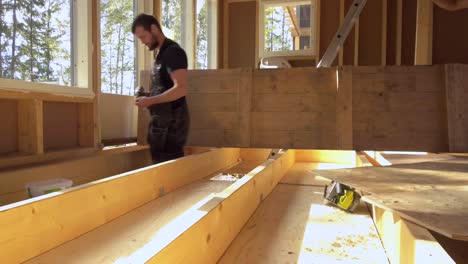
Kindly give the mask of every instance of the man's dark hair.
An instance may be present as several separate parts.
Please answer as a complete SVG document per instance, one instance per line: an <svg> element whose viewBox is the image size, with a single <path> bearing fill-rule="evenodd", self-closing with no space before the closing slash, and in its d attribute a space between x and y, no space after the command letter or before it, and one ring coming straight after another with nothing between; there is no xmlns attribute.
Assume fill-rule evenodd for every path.
<svg viewBox="0 0 468 264"><path fill-rule="evenodd" d="M134 35L137 26L141 26L142 27L147 31L151 31L151 25L156 25L157 28L161 31L162 31L160 24L154 16L142 13L143 14L139 14L134 20L132 24L132 32Z"/></svg>

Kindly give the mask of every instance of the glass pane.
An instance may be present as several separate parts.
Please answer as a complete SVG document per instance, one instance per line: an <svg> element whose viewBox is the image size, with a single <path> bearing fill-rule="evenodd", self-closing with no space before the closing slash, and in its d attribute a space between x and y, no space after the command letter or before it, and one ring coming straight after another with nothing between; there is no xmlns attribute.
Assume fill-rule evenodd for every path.
<svg viewBox="0 0 468 264"><path fill-rule="evenodd" d="M134 4L133 0L123 0L119 1L109 0L101 0L101 91L105 93L109 93L127 95L134 95L136 74L135 57L135 40L130 28L134 17Z"/></svg>
<svg viewBox="0 0 468 264"><path fill-rule="evenodd" d="M289 51L309 49L311 47L310 42L311 28L310 30L311 18L310 5L285 5L281 6L273 6L265 8L265 51Z"/></svg>
<svg viewBox="0 0 468 264"><path fill-rule="evenodd" d="M164 35L180 44L182 44L182 0L162 0L162 25Z"/></svg>
<svg viewBox="0 0 468 264"><path fill-rule="evenodd" d="M67 85L71 85L71 32L70 15L71 5L70 0L52 0L48 1L41 1L41 4L32 5L27 1L3 1L0 11L0 78L16 79L30 81Z"/></svg>

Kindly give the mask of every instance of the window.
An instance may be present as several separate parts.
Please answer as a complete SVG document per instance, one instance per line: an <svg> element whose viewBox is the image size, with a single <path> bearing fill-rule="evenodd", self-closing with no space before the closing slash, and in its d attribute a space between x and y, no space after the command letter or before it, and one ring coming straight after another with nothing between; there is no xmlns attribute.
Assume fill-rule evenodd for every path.
<svg viewBox="0 0 468 264"><path fill-rule="evenodd" d="M275 1L263 0L262 5L259 23L260 21L260 38L259 42L260 46L260 57L281 56L310 55L314 55L315 28L314 27L315 1Z"/></svg>
<svg viewBox="0 0 468 264"><path fill-rule="evenodd" d="M134 0L123 0L119 1L111 0L101 0L101 92L124 95L133 95L135 92L136 74L135 39L131 31L131 25L135 16Z"/></svg>
<svg viewBox="0 0 468 264"><path fill-rule="evenodd" d="M202 69L209 69L216 68L217 64L217 0L196 0L196 6L193 6L194 1L170 0L162 0L162 25L164 34L178 43L184 48L187 54L189 63L189 68Z"/></svg>
<svg viewBox="0 0 468 264"><path fill-rule="evenodd" d="M196 60L195 69L212 69L217 68L217 54L216 56L217 48L217 2L212 0L197 0L196 25Z"/></svg>
<svg viewBox="0 0 468 264"><path fill-rule="evenodd" d="M70 0L41 0L33 1L11 0L7 1L3 0L0 4L0 78L12 79L64 85L72 85L72 75L71 42L71 16L72 6Z"/></svg>

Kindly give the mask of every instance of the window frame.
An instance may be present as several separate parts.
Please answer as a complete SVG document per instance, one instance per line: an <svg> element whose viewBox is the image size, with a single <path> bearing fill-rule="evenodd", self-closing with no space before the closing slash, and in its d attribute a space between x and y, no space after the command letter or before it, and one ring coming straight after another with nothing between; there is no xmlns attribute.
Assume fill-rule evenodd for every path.
<svg viewBox="0 0 468 264"><path fill-rule="evenodd" d="M316 24L318 23L317 18L317 0L260 0L259 10L258 25L258 54L260 60L262 58L275 57L316 56ZM311 38L310 43L311 44L310 48L305 50L283 51L265 51L265 8L274 6L291 5L307 5L310 4L311 12L310 11L311 16L310 35Z"/></svg>
<svg viewBox="0 0 468 264"><path fill-rule="evenodd" d="M92 88L94 84L92 79L93 67L91 58L93 50L92 35L92 24L93 12L91 9L93 0L70 0L71 15L70 19L71 23L71 55L72 77L72 85L69 86L56 84L52 84L0 78L0 89L7 90L16 90L30 92L37 92L52 93L58 95L83 97L86 98L94 97L95 95ZM80 24L80 27L75 26Z"/></svg>

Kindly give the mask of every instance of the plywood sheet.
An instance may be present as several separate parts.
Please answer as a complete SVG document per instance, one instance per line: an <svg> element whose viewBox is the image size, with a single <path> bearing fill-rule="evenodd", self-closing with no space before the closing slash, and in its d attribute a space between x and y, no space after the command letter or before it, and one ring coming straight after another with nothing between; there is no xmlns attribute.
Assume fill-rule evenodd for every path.
<svg viewBox="0 0 468 264"><path fill-rule="evenodd" d="M256 50L255 44L256 34L254 25L256 24L256 1L244 1L240 2L236 2L228 4L228 47L228 58L229 68L248 67L255 67L256 57L255 49Z"/></svg>
<svg viewBox="0 0 468 264"><path fill-rule="evenodd" d="M468 188L463 189L436 190L426 190L414 192L409 191L386 194L372 195L363 197L363 200L382 208L398 213L402 217L407 219L426 228L433 230L450 238L468 241L468 204L465 202L468 201Z"/></svg>
<svg viewBox="0 0 468 264"><path fill-rule="evenodd" d="M259 207L246 224L240 233L234 240L218 263L330 263L359 262L363 261L369 263L388 263L384 250L380 242L371 217L364 206L359 207L355 214L348 214L334 207L323 204L323 187L298 186L279 184Z"/></svg>
<svg viewBox="0 0 468 264"><path fill-rule="evenodd" d="M468 199L468 160L465 156L454 159L408 164L403 164L386 167L361 168L330 171L316 171L317 175L346 184L371 194L366 200L384 208L394 211L404 218L417 223L427 228L438 232L452 238L468 240L468 211L465 204Z"/></svg>

